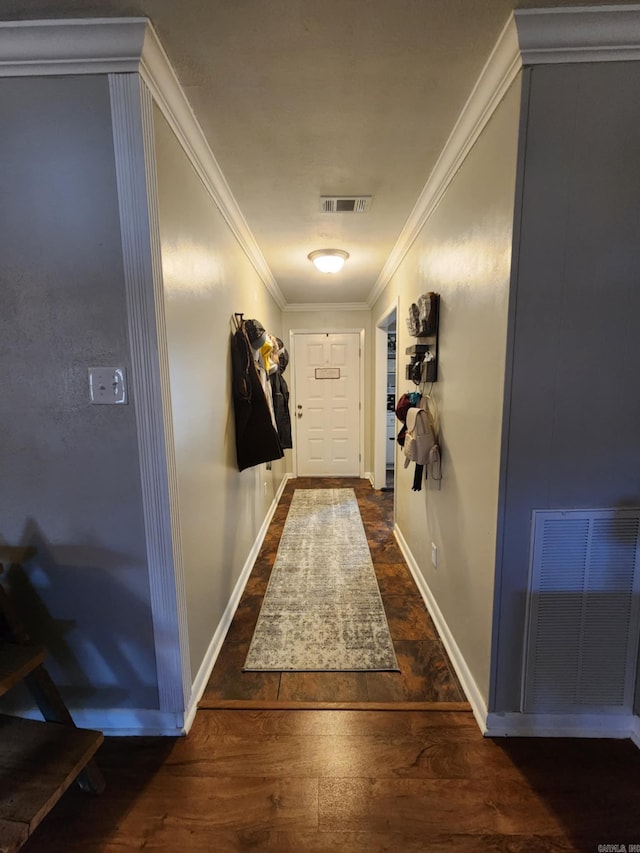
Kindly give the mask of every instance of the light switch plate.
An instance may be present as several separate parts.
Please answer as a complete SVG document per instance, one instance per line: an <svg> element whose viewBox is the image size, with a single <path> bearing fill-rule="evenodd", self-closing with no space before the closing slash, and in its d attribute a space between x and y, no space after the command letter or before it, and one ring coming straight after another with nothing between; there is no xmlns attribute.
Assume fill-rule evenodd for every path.
<svg viewBox="0 0 640 853"><path fill-rule="evenodd" d="M121 367L88 367L90 399L92 404L127 404L126 378L125 369Z"/></svg>

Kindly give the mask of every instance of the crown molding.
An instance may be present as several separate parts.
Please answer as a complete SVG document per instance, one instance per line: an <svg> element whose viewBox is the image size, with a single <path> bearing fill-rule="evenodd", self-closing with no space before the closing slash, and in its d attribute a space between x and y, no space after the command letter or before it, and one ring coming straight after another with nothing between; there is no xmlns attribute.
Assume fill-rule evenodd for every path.
<svg viewBox="0 0 640 853"><path fill-rule="evenodd" d="M286 301L240 209L186 97L170 62L150 22L146 32L140 63L140 74L149 88L156 103L177 137L208 192L260 278L280 309L285 307Z"/></svg>
<svg viewBox="0 0 640 853"><path fill-rule="evenodd" d="M515 10L514 15L523 65L592 62L630 61L640 59L640 5L617 5L613 6Z"/></svg>
<svg viewBox="0 0 640 853"><path fill-rule="evenodd" d="M0 77L72 74L140 73L208 191L268 291L282 310L331 310L287 304L207 142L149 19L137 17L0 22ZM523 65L640 60L640 5L516 10L507 22L373 288L364 309L340 305L339 310L366 310L374 305L439 202L446 189Z"/></svg>
<svg viewBox="0 0 640 853"><path fill-rule="evenodd" d="M143 47L148 20L144 18L111 18L10 21L0 22L0 76L40 76L70 74L124 73L137 71Z"/></svg>
<svg viewBox="0 0 640 853"><path fill-rule="evenodd" d="M510 16L451 133L369 296L368 305L373 306L395 273L406 254L435 209L454 176L523 66L540 64L606 61L626 61L640 59L640 5L516 10Z"/></svg>
<svg viewBox="0 0 640 853"><path fill-rule="evenodd" d="M140 73L155 101L176 135L208 192L263 283L279 307L284 308L286 302L213 154L151 23L147 18L134 17L0 22L0 77L87 74Z"/></svg>
<svg viewBox="0 0 640 853"><path fill-rule="evenodd" d="M283 308L284 313L319 312L335 312L339 313L343 312L366 311L370 311L369 303L363 302L361 303L289 303Z"/></svg>
<svg viewBox="0 0 640 853"><path fill-rule="evenodd" d="M447 141L374 286L368 300L369 307L373 306L396 271L408 251L441 199L453 178L522 67L514 18L511 16L502 31L494 48L481 73Z"/></svg>

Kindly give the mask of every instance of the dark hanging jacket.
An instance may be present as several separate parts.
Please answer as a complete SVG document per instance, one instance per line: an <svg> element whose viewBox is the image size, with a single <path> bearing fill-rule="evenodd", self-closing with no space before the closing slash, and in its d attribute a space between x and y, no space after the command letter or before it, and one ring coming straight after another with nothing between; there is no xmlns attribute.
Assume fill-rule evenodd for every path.
<svg viewBox="0 0 640 853"><path fill-rule="evenodd" d="M232 367L232 390L235 416L237 465L240 471L259 464L284 457L281 443L271 418L271 414L257 370L252 349L242 329L238 329L232 336L231 345Z"/></svg>
<svg viewBox="0 0 640 853"><path fill-rule="evenodd" d="M277 430L282 447L289 450L293 447L292 440L292 433L289 406L289 393L287 385L282 374L281 368L269 376L272 388L274 411L276 422Z"/></svg>

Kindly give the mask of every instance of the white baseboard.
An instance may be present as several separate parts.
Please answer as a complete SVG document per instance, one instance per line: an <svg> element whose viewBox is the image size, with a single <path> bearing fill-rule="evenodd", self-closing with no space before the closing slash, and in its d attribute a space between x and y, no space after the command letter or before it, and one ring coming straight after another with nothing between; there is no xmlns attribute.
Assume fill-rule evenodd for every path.
<svg viewBox="0 0 640 853"><path fill-rule="evenodd" d="M240 575L220 621L215 631L204 658L192 686L190 699L185 714L184 730L186 734L189 731L194 720L198 705L214 666L256 560L274 514L287 482L293 475L287 472L282 480L246 560Z"/></svg>
<svg viewBox="0 0 640 853"><path fill-rule="evenodd" d="M374 472L365 472L363 478L369 480L371 484L372 488L376 489L375 488Z"/></svg>
<svg viewBox="0 0 640 853"><path fill-rule="evenodd" d="M394 527L394 534L399 546L433 621L462 686L479 727L484 732L486 727L487 713L486 703L474 679L447 623L434 598L402 533L396 523Z"/></svg>
<svg viewBox="0 0 640 853"><path fill-rule="evenodd" d="M80 728L100 731L107 736L179 736L186 733L183 724L183 715L159 710L134 708L126 709L77 708L73 706L69 708L74 724ZM19 716L27 719L42 720L42 714L36 709L20 709Z"/></svg>
<svg viewBox="0 0 640 853"><path fill-rule="evenodd" d="M458 677L483 735L490 737L553 737L630 739L640 749L640 717L629 714L586 714L582 715L554 714L488 713L486 704L459 648L426 582L410 549L399 528L395 525L394 534Z"/></svg>
<svg viewBox="0 0 640 853"><path fill-rule="evenodd" d="M156 710L142 709L99 709L79 710L73 709L72 714L75 724L81 728L96 729L102 731L105 735L112 736L180 736L186 733L183 723L183 715Z"/></svg>
<svg viewBox="0 0 640 853"><path fill-rule="evenodd" d="M632 739L636 745L640 747L640 730L637 717L627 714L532 714L512 712L513 713L490 713L487 717L485 735L492 737L544 737Z"/></svg>
<svg viewBox="0 0 640 853"><path fill-rule="evenodd" d="M640 749L640 716L629 714L586 714L582 715L558 714L488 713L485 702L468 668L465 660L427 584L409 547L400 530L396 524L394 531L396 539L452 663L483 735L490 737L553 737L630 739Z"/></svg>

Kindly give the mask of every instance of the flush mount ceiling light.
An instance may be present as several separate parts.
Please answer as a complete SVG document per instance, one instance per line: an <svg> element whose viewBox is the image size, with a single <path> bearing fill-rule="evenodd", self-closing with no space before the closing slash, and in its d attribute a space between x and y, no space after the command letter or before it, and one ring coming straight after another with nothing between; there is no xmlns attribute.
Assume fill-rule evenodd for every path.
<svg viewBox="0 0 640 853"><path fill-rule="evenodd" d="M313 251L308 256L308 260L309 258L320 272L333 274L341 270L345 261L349 258L349 254L345 251L337 249L325 249Z"/></svg>

